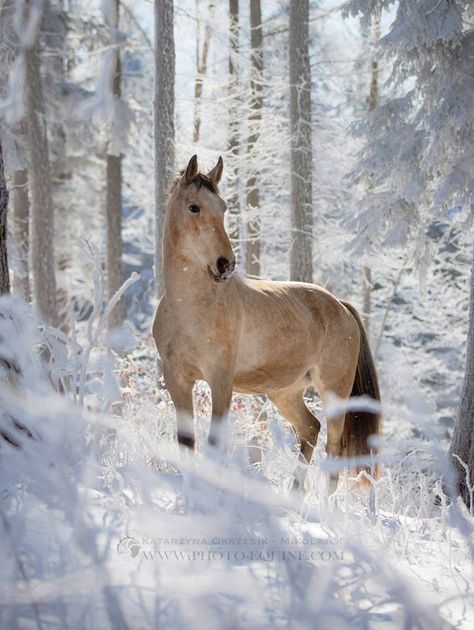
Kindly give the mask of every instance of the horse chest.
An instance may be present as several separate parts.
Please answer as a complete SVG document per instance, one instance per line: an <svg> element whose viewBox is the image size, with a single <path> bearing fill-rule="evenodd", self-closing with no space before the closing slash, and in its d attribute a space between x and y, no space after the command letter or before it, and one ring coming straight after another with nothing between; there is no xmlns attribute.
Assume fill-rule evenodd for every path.
<svg viewBox="0 0 474 630"><path fill-rule="evenodd" d="M192 308L171 308L160 304L154 329L155 339L161 356L165 362L179 369L187 365L187 370L197 374L194 378L203 378L209 367L215 365L216 360L228 362L232 362L234 351L237 325L233 318L227 316L224 309L214 309L207 308L201 304L194 304Z"/></svg>

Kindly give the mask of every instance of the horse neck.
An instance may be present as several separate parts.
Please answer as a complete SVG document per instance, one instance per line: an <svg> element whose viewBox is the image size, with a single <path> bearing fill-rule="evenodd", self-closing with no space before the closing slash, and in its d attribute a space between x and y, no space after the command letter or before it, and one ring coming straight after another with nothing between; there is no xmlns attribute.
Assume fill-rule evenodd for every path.
<svg viewBox="0 0 474 630"><path fill-rule="evenodd" d="M191 300L197 292L202 293L207 291L211 292L213 288L207 276L206 272L187 256L178 250L170 237L168 226L165 224L163 238L163 275L164 287L167 297L178 300L182 303L188 296Z"/></svg>

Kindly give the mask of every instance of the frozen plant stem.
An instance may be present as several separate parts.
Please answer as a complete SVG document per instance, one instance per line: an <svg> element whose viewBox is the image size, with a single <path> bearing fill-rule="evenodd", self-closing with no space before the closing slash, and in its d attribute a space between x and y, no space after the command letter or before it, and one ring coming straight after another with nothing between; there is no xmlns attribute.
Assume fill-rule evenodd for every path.
<svg viewBox="0 0 474 630"><path fill-rule="evenodd" d="M88 321L87 332L88 345L85 351L80 373L79 386L79 405L84 405L85 385L90 357L92 351L97 345L100 336L107 324L111 312L129 286L138 281L139 275L135 272L127 279L109 301L105 309L101 313L101 305L103 304L105 295L103 274L101 269L99 252L90 243L86 242L88 248L88 252L94 264L94 304L93 311ZM97 319L97 325L94 331L94 323Z"/></svg>

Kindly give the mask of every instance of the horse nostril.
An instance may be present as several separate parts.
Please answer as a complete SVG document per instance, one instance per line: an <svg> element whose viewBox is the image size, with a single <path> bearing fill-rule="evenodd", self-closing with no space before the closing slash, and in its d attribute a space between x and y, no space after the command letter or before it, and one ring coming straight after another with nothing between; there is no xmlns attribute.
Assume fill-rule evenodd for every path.
<svg viewBox="0 0 474 630"><path fill-rule="evenodd" d="M219 257L216 263L217 268L219 273L223 274L224 273L230 268L230 263L227 258L223 257Z"/></svg>

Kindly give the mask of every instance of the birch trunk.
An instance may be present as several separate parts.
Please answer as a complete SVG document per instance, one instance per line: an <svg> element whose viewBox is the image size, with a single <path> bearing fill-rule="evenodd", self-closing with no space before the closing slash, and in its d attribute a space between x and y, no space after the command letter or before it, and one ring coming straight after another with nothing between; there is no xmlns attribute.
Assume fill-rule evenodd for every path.
<svg viewBox="0 0 474 630"><path fill-rule="evenodd" d="M106 212L107 234L107 290L109 301L120 288L124 280L123 276L122 253L123 248L122 235L122 156L107 153L106 160ZM120 56L117 41L117 31L119 23L119 1L115 0L113 23L110 24L114 57L112 88L114 98L119 99L121 95L121 71ZM108 322L109 330L118 327L124 322L124 307L122 298L116 305L110 314Z"/></svg>
<svg viewBox="0 0 474 630"><path fill-rule="evenodd" d="M469 319L466 349L466 364L457 421L455 427L452 441L449 452L450 460L454 467L458 476L458 489L466 505L472 510L474 509L472 492L474 488L474 251L471 274ZM468 473L462 466L457 457L468 466Z"/></svg>
<svg viewBox="0 0 474 630"><path fill-rule="evenodd" d="M229 0L229 62L228 66L229 76L229 136L228 151L230 158L227 168L228 194L228 220L229 236L235 252L240 254L240 201L238 187L239 171L238 162L240 150L239 133L239 112L237 91L239 87L239 67L238 63L239 47L239 0Z"/></svg>
<svg viewBox="0 0 474 630"><path fill-rule="evenodd" d="M36 45L24 51L26 71L26 107L28 126L28 142L31 212L31 240L32 266L35 303L40 314L48 324L58 326L58 317L56 301L56 284L54 250L54 213L52 200L51 177L49 152L39 58Z"/></svg>
<svg viewBox="0 0 474 630"><path fill-rule="evenodd" d="M262 29L261 6L260 0L253 0L250 4L251 38L251 111L249 119L248 159L247 161L250 166L250 175L247 180L247 207L253 216L247 225L247 238L246 267L248 276L260 277L260 255L261 251L260 232L260 220L258 214L260 203L258 183L259 176L258 171L259 159L255 154L260 132L262 113L262 104L263 100L262 93L263 59L262 45L263 37Z"/></svg>
<svg viewBox="0 0 474 630"><path fill-rule="evenodd" d="M9 293L10 289L9 273L7 251L7 220L8 198L8 192L6 184L4 168L2 143L0 137L0 294Z"/></svg>
<svg viewBox="0 0 474 630"><path fill-rule="evenodd" d="M174 21L173 0L154 0L155 54L154 122L155 146L155 268L156 290L158 295L163 294L162 257L162 230L164 215L166 207L166 191L174 170L174 91L175 69L175 55L173 25Z"/></svg>
<svg viewBox="0 0 474 630"><path fill-rule="evenodd" d="M290 251L290 280L312 282L312 175L311 80L309 54L309 0L290 0L289 36L290 112L291 152L291 207L292 233Z"/></svg>

